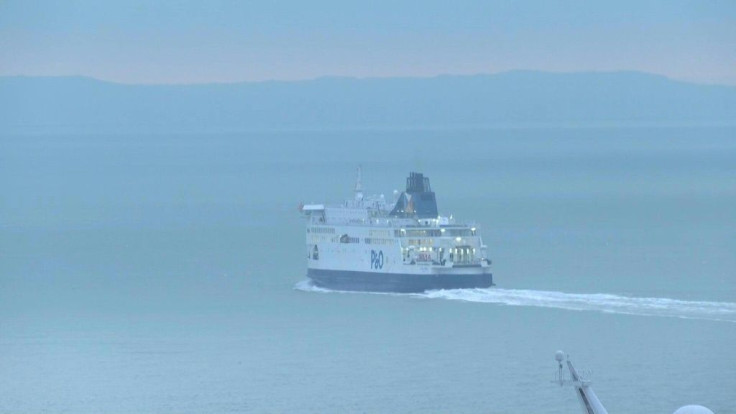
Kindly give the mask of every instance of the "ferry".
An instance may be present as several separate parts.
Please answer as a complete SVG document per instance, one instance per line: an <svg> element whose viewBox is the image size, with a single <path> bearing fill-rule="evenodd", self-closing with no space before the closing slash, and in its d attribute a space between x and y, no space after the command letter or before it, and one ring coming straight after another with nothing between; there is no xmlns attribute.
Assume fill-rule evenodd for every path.
<svg viewBox="0 0 736 414"><path fill-rule="evenodd" d="M367 196L363 193L361 171L359 166L353 198L336 205L314 204L300 205L299 209L306 220L306 246L307 276L315 286L334 290L411 293L442 289L485 288L494 286L487 246L483 243L479 226L473 223L459 223L451 216L441 216L438 212L436 197L430 185L429 178L418 172L411 172L406 180L405 192L395 191L392 202L387 202L385 195Z"/></svg>

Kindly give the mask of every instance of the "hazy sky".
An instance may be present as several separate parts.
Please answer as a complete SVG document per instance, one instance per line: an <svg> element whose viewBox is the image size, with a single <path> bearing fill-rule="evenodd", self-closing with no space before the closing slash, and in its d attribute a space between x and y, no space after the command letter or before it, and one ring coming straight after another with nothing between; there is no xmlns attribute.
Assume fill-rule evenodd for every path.
<svg viewBox="0 0 736 414"><path fill-rule="evenodd" d="M489 73L513 69L564 71L613 70L638 70L663 74L679 79L736 85L736 1L546 1L532 2L510 1L334 1L247 2L231 1L6 1L0 0L0 75L82 75L128 83L187 83L277 79L290 80L334 75L359 77Z"/></svg>

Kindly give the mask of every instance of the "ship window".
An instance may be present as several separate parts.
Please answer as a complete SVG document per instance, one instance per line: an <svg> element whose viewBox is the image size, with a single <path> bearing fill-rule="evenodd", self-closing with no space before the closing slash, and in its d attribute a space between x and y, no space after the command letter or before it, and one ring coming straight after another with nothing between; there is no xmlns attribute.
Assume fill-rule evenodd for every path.
<svg viewBox="0 0 736 414"><path fill-rule="evenodd" d="M446 232L442 235L455 237L458 236L469 236L473 235L473 232L471 232L471 229L465 228L456 229L458 228L454 229L446 229Z"/></svg>

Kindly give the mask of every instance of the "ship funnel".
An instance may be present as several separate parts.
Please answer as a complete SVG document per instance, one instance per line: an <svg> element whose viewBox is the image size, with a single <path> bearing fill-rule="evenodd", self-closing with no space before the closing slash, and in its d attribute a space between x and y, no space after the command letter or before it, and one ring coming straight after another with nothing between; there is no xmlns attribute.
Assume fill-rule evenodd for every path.
<svg viewBox="0 0 736 414"><path fill-rule="evenodd" d="M409 177L406 180L406 193L415 193L430 192L432 191L430 186L428 177L424 177L422 173L411 172Z"/></svg>
<svg viewBox="0 0 736 414"><path fill-rule="evenodd" d="M411 172L409 176L406 180L406 191L401 194L398 199L395 206L390 214L392 216L414 218L425 219L437 219L438 213L435 194L431 189L429 178L418 172Z"/></svg>

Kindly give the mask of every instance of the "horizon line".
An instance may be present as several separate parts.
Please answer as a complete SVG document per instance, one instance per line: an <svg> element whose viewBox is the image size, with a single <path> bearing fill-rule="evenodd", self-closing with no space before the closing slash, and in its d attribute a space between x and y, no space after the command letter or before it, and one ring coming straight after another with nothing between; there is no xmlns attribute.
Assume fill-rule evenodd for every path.
<svg viewBox="0 0 736 414"><path fill-rule="evenodd" d="M324 80L354 80L359 81L404 79L409 80L428 80L440 78L458 78L487 77L517 73L530 73L560 75L609 74L632 74L645 75L664 79L675 82L706 86L736 87L736 84L706 82L675 78L664 74L631 69L613 70L556 71L531 69L512 69L496 72L483 72L464 74L443 73L424 76L420 75L412 76L401 75L397 76L362 76L340 75L328 75L299 79L275 79L187 82L127 82L108 79L87 75L35 75L15 74L0 75L0 79L17 78L34 78L38 79L61 78L71 78L86 79L106 83L129 86L205 86L276 83L303 83Z"/></svg>

